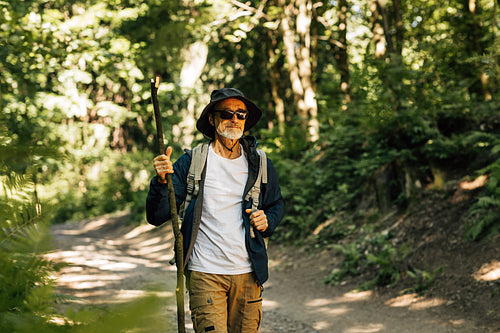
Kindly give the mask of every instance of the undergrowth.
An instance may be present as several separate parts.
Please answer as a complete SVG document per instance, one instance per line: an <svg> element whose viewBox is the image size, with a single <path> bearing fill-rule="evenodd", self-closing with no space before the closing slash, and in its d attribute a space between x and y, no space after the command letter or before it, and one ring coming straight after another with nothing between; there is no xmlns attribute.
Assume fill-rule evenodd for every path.
<svg viewBox="0 0 500 333"><path fill-rule="evenodd" d="M364 235L355 240L342 245L338 244L331 245L343 255L343 261L340 268L335 269L325 277L324 283L331 284L339 284L349 276L355 276L369 272L372 272L372 278L360 286L360 289L366 290L375 286L392 285L399 281L403 270L402 265L403 261L409 253L409 249L407 245L397 246L391 241L391 234L388 232L365 232Z"/></svg>
<svg viewBox="0 0 500 333"><path fill-rule="evenodd" d="M432 271L422 270L414 268L406 271L406 272L413 280L415 284L412 288L407 289L402 292L412 292L421 293L425 291L433 285L439 275L443 273L444 268L441 266Z"/></svg>
<svg viewBox="0 0 500 333"><path fill-rule="evenodd" d="M500 158L486 168L480 171L479 173L489 175L485 189L474 204L471 207L469 211L469 223L466 225L465 238L472 241L483 239L489 239L499 234L500 234ZM500 144L494 149L497 154L500 150Z"/></svg>

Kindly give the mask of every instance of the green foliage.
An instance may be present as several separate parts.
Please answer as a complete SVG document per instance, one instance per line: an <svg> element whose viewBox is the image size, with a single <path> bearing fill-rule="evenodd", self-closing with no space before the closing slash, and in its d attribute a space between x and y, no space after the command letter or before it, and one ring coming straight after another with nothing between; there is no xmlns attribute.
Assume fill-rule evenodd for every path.
<svg viewBox="0 0 500 333"><path fill-rule="evenodd" d="M443 273L443 267L441 266L431 272L424 270L416 269L408 270L407 273L415 282L415 286L406 291L421 293L425 292L429 288L435 283L437 276Z"/></svg>
<svg viewBox="0 0 500 333"><path fill-rule="evenodd" d="M500 159L498 159L500 151L500 137L498 133L494 131L498 126L495 116L488 116L489 112L486 108L487 113L484 117L485 126L492 130L486 131L477 131L473 132L466 138L468 143L474 147L477 151L481 152L482 160L486 162L493 161L484 168L477 171L479 175L487 176L488 180L484 190L478 198L476 202L470 207L468 216L469 220L465 229L465 239L472 240L488 239L500 233Z"/></svg>
<svg viewBox="0 0 500 333"><path fill-rule="evenodd" d="M86 183L81 192L76 192L64 182L51 184L59 188L55 201L58 207L53 218L53 223L61 223L69 220L73 221L128 209L132 212L134 221L142 220L145 209L145 199L152 173L150 162L152 158L151 153L140 152L125 154L118 152L102 157L101 161L94 161L92 170L87 174Z"/></svg>
<svg viewBox="0 0 500 333"><path fill-rule="evenodd" d="M343 254L344 258L341 268L335 269L326 276L323 282L327 284L338 284L344 280L348 276L355 276L360 274L360 270L361 260L363 258L363 254L360 252L359 247L354 241L348 244L343 246L339 245L333 245L334 248L339 251Z"/></svg>
<svg viewBox="0 0 500 333"><path fill-rule="evenodd" d="M0 134L0 150L5 153L5 159L0 160L0 226L0 265L2 269L0 275L0 332L27 332L38 326L41 332L50 326L46 321L46 316L54 313L54 301L51 275L55 269L54 264L44 258L43 254L50 249L50 241L47 235L47 230L50 214L45 205L39 202L36 190L37 189L36 176L38 171L37 160L57 156L57 154L50 155L50 150L39 149L35 146L24 147L20 149L18 145L8 146L10 129L5 127L5 131ZM4 124L4 118L0 115L0 124Z"/></svg>
<svg viewBox="0 0 500 333"><path fill-rule="evenodd" d="M407 246L396 247L391 243L389 234L385 232L378 233L370 232L365 236L344 245L334 245L333 247L341 252L344 257L341 267L333 270L329 275L325 277L324 282L328 284L337 284L343 281L346 277L359 275L363 273L371 272L375 272L375 277L361 286L362 289L371 289L374 285L381 286L398 283L402 270L402 262L409 253Z"/></svg>
<svg viewBox="0 0 500 333"><path fill-rule="evenodd" d="M466 226L465 235L466 239L473 240L488 239L500 234L500 159L499 159L480 172L489 175L489 179L487 183L486 188L471 207L468 216L470 220ZM499 150L500 146L496 146L495 150Z"/></svg>
<svg viewBox="0 0 500 333"><path fill-rule="evenodd" d="M179 54L185 40L177 37L184 34L187 13L177 1L154 2L138 0L125 2L74 1L69 5L63 2L29 1L11 1L2 6L0 38L0 69L5 74L0 77L0 104L6 125L11 131L8 142L19 151L29 146L31 150L21 152L27 155L35 149L43 151L55 146L61 155L38 161L46 183L40 190L39 196L58 206L55 220L73 219L131 207L140 215L148 182L145 178L144 159L152 160L148 153L155 148L153 120L149 97L149 78L156 71L173 82L177 80L173 72L183 66ZM171 95L160 98L165 118L172 127L183 119L169 110L178 111L181 106L179 92L162 82L161 90ZM15 156L20 163L10 165L17 171L24 172L22 160ZM169 142L177 140L170 130L165 136ZM165 53L170 60L167 69L163 63Z"/></svg>
<svg viewBox="0 0 500 333"><path fill-rule="evenodd" d="M493 51L480 57L462 30L475 28L470 21L454 30L446 19L452 18L458 24L458 17L467 15L461 12L462 3L443 6L437 3L427 6L419 2L404 4L409 8L404 14L408 25L406 33L411 40L405 47L408 52L401 58L375 59L373 53L367 52L360 62L351 62L352 100L344 112L340 103L342 95L337 68L327 65L319 75L317 94L321 111L318 117L322 126L320 140L297 158L297 162L287 161L279 179L285 179L286 214L292 216L285 220L283 230L287 237L301 238L343 210L355 210L366 197L374 198L377 194L370 188L376 171L385 166L393 166L395 170L385 186L389 188L391 203L402 209L412 202L415 192L434 182L447 182L446 175L470 173L491 163L494 159L491 151L498 134L498 90L491 101L484 100L476 81L485 63L494 85L499 81L491 67L497 54ZM477 72L455 70L473 63ZM482 39L491 45L499 42L492 36ZM300 225L300 232L294 234L296 224ZM419 24L421 18L428 20L426 24ZM457 52L463 56L457 61Z"/></svg>

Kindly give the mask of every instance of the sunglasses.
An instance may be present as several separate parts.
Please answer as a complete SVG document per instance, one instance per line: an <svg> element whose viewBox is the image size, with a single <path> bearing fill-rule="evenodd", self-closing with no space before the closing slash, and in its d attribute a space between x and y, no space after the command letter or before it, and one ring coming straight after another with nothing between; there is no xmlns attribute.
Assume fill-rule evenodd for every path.
<svg viewBox="0 0 500 333"><path fill-rule="evenodd" d="M244 110L233 111L227 110L215 110L216 113L217 111L220 115L220 118L226 120L232 119L236 114L238 120L243 120L247 119L248 115L248 112Z"/></svg>

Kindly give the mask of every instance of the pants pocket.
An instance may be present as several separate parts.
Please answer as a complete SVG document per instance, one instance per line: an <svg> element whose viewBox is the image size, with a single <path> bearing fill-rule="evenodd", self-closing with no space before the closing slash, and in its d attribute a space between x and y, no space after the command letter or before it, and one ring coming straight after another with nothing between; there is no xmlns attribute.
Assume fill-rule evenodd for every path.
<svg viewBox="0 0 500 333"><path fill-rule="evenodd" d="M243 332L256 332L259 328L261 324L262 320L262 297L258 297L260 298L252 299L248 300L245 309L245 319L243 322Z"/></svg>
<svg viewBox="0 0 500 333"><path fill-rule="evenodd" d="M215 324L212 315L213 311L214 301L213 293L203 293L196 295L190 295L190 299L189 303L191 312L191 317L193 324L194 329L196 333L215 331Z"/></svg>

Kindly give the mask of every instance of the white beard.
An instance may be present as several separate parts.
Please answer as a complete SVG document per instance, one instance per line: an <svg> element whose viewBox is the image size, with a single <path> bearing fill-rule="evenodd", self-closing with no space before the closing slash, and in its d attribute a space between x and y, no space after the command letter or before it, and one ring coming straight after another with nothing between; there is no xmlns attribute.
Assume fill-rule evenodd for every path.
<svg viewBox="0 0 500 333"><path fill-rule="evenodd" d="M243 131L239 129L235 129L231 128L232 129L225 129L221 131L222 130L217 129L217 133L221 136L231 140L236 140L241 138L243 134Z"/></svg>

